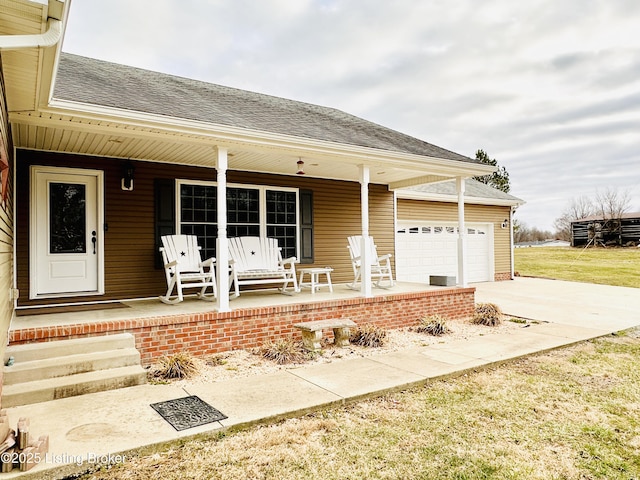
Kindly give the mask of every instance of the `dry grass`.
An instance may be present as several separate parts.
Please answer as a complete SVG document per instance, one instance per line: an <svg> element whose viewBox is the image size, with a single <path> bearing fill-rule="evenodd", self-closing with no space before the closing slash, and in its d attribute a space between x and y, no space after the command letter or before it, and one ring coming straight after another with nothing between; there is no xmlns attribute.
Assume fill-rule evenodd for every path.
<svg viewBox="0 0 640 480"><path fill-rule="evenodd" d="M451 331L447 325L446 319L441 316L436 314L436 315L427 316L420 318L419 324L416 328L416 332L425 333L435 336L440 336L448 333Z"/></svg>
<svg viewBox="0 0 640 480"><path fill-rule="evenodd" d="M188 352L180 352L175 354L161 357L151 368L148 375L153 378L166 380L175 379L181 379L188 378L198 373L199 369L199 362Z"/></svg>
<svg viewBox="0 0 640 480"><path fill-rule="evenodd" d="M356 345L374 348L383 346L386 342L387 332L382 328L370 323L366 323L357 326L357 328L350 334L350 342Z"/></svg>
<svg viewBox="0 0 640 480"><path fill-rule="evenodd" d="M475 308L474 314L471 320L474 324L489 326L496 326L501 324L503 315L501 309L496 305L492 303L478 303Z"/></svg>
<svg viewBox="0 0 640 480"><path fill-rule="evenodd" d="M524 359L517 362L467 374L457 378L436 381L427 386L305 416L226 435L222 434L214 441L190 441L154 455L128 459L126 464L85 476L84 479L172 479L177 478L200 479L219 478L292 480L313 478L336 479L384 478L459 479L631 479L640 477L640 339L629 335L604 338Z"/></svg>
<svg viewBox="0 0 640 480"><path fill-rule="evenodd" d="M285 338L267 342L258 349L257 353L266 359L274 361L276 364L280 365L296 363L301 363L308 359L308 355L301 342L296 341L291 338Z"/></svg>

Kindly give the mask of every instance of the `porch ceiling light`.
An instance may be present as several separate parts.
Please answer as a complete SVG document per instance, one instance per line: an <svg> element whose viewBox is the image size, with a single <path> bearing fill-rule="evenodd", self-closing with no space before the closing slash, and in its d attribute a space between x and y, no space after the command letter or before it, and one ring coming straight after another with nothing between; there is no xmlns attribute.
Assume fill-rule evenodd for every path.
<svg viewBox="0 0 640 480"><path fill-rule="evenodd" d="M131 161L127 160L123 165L122 170L121 189L124 191L133 191L134 187L134 176L135 168Z"/></svg>
<svg viewBox="0 0 640 480"><path fill-rule="evenodd" d="M299 160L297 162L297 170L296 174L300 175L304 175L305 173L303 169L304 165L304 162L303 162L300 157Z"/></svg>

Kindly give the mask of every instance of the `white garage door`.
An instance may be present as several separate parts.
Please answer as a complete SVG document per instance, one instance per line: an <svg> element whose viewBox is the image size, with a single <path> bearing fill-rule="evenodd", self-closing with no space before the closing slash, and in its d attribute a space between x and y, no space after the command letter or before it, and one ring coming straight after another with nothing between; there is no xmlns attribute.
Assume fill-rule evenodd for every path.
<svg viewBox="0 0 640 480"><path fill-rule="evenodd" d="M421 222L400 222L396 237L396 273L398 281L429 283L429 275L442 275L457 277L458 270L457 263L457 251L458 227L452 224ZM467 224L467 274L469 282L493 281L493 267L494 261L492 224Z"/></svg>

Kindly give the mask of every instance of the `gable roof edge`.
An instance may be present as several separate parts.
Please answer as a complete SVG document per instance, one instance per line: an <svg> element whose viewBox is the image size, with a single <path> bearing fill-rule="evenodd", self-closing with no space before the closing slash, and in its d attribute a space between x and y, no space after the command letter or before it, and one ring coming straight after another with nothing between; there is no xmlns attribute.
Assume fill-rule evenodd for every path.
<svg viewBox="0 0 640 480"><path fill-rule="evenodd" d="M496 169L490 165L455 160L404 152L400 152L342 143L234 126L210 123L136 111L63 100L52 99L48 108L41 108L40 112L50 115L73 116L80 120L75 126L83 125L81 120L107 122L146 129L163 130L169 133L187 136L202 136L202 139L194 142L201 143L211 141L213 145L225 145L241 143L270 148L275 146L344 158L374 162L387 162L391 160L400 167L420 169L424 167L424 162L428 161L434 172L450 176L463 176L467 177L490 174ZM124 132L121 127L117 129L112 134L131 134L131 131ZM105 125L100 125L100 130L105 131Z"/></svg>

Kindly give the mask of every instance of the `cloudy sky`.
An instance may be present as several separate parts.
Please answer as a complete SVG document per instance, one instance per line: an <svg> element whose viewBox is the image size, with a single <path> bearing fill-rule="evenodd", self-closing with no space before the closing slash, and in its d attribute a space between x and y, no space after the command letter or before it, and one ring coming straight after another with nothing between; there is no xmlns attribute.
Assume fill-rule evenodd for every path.
<svg viewBox="0 0 640 480"><path fill-rule="evenodd" d="M337 108L473 158L481 148L509 171L512 194L527 201L515 216L530 227L553 230L553 222L573 198L595 195L608 189L630 193L630 211L640 211L640 4L637 0L394 0L161 0L72 0L63 51L307 102Z"/></svg>

